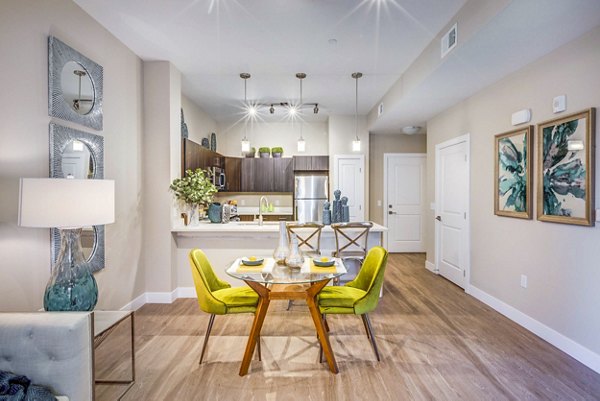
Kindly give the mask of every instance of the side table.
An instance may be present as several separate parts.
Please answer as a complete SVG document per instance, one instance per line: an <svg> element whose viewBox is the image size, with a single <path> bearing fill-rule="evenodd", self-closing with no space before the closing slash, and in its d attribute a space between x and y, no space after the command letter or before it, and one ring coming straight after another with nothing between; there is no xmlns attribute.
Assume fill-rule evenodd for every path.
<svg viewBox="0 0 600 401"><path fill-rule="evenodd" d="M134 324L134 311L107 311L95 310L93 314L94 318L94 349L98 348L107 337L121 324L128 320L130 323L131 359L131 380L109 380L95 379L95 383L102 384L128 384L128 385L124 392L119 396L119 401L133 385L135 381L135 367Z"/></svg>

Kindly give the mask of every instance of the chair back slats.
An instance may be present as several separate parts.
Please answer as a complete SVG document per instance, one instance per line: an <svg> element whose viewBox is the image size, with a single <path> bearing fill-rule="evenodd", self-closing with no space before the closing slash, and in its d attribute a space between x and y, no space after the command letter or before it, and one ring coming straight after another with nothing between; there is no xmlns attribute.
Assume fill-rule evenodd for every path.
<svg viewBox="0 0 600 401"><path fill-rule="evenodd" d="M298 241L299 248L303 251L307 251L319 255L320 253L320 242L323 225L318 223L311 222L309 223L289 223L286 225L288 241L290 241L292 233L296 234Z"/></svg>
<svg viewBox="0 0 600 401"><path fill-rule="evenodd" d="M332 229L334 230L336 243L336 257L342 257L347 254L361 258L365 257L367 253L368 243L368 236L373 224L372 222L352 222L348 223L338 223L332 224Z"/></svg>

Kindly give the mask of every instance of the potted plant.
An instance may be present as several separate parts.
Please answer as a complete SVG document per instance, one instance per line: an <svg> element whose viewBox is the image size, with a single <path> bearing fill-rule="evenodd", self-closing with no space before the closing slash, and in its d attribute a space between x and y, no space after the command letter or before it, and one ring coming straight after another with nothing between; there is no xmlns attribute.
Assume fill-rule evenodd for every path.
<svg viewBox="0 0 600 401"><path fill-rule="evenodd" d="M254 158L256 153L256 149L255 147L251 147L249 151L244 153L244 157L249 158Z"/></svg>
<svg viewBox="0 0 600 401"><path fill-rule="evenodd" d="M277 158L281 158L283 153L283 148L281 147L274 147L271 149L272 155L272 157Z"/></svg>
<svg viewBox="0 0 600 401"><path fill-rule="evenodd" d="M270 148L268 147L260 147L258 151L261 158L266 158L270 157Z"/></svg>
<svg viewBox="0 0 600 401"><path fill-rule="evenodd" d="M169 188L173 193L176 199L186 204L189 208L188 221L193 224L197 223L198 219L197 215L199 207L205 208L212 203L213 196L218 190L213 184L208 172L201 169L191 170L187 169L185 173L185 177L174 179Z"/></svg>

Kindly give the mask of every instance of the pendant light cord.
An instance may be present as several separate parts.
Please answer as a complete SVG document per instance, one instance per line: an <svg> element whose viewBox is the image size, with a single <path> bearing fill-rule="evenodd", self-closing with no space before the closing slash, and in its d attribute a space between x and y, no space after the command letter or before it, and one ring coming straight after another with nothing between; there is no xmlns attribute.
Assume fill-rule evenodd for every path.
<svg viewBox="0 0 600 401"><path fill-rule="evenodd" d="M359 77L360 76L356 75L355 80L356 81L355 88L355 134L356 140L359 140L358 135L358 120L357 116L358 110L358 81Z"/></svg>

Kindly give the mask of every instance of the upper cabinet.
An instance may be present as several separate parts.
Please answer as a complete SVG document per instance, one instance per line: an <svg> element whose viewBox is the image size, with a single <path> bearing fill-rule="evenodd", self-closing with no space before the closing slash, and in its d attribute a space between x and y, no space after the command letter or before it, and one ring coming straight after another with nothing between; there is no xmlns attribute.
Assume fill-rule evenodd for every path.
<svg viewBox="0 0 600 401"><path fill-rule="evenodd" d="M293 160L290 158L243 158L241 161L241 192L257 192L261 193L270 192L293 192L293 182L294 178L293 169Z"/></svg>
<svg viewBox="0 0 600 401"><path fill-rule="evenodd" d="M329 171L329 156L293 156L293 171Z"/></svg>
<svg viewBox="0 0 600 401"><path fill-rule="evenodd" d="M184 176L186 170L190 169L194 170L199 168L203 169L207 169L210 167L218 167L223 168L225 158L220 154L205 148L195 142L188 139L183 139L182 146L182 176Z"/></svg>

